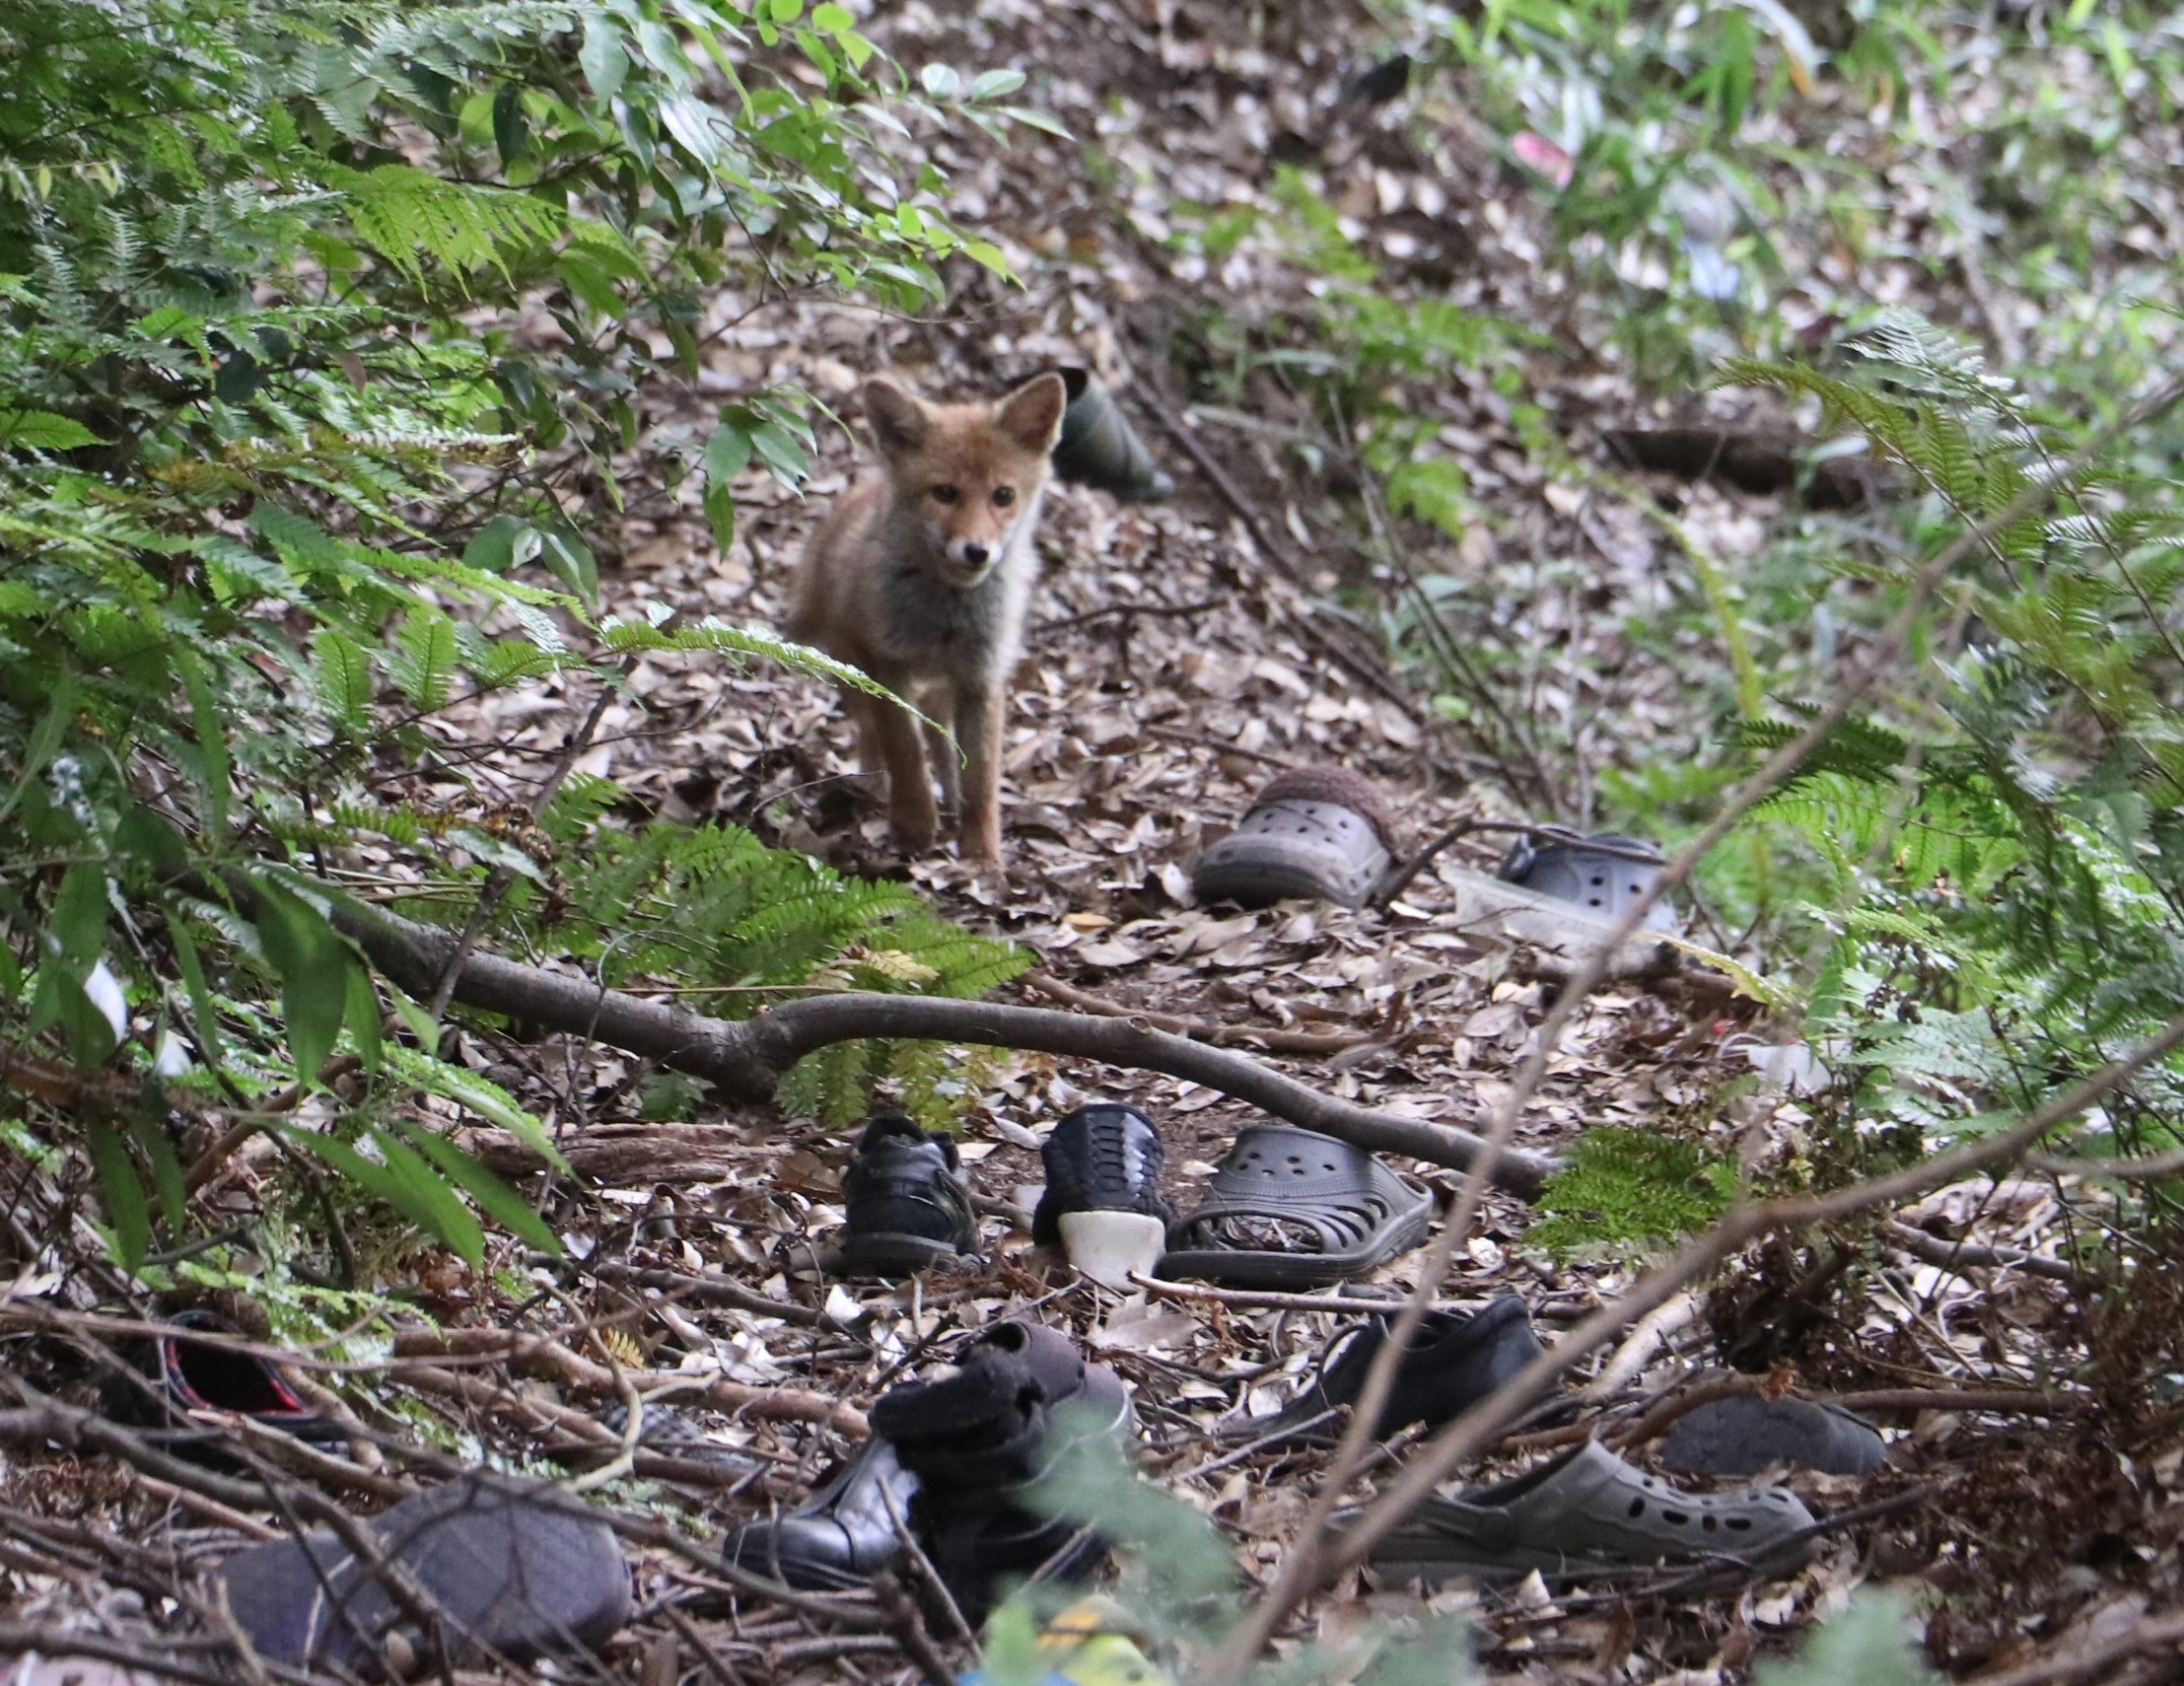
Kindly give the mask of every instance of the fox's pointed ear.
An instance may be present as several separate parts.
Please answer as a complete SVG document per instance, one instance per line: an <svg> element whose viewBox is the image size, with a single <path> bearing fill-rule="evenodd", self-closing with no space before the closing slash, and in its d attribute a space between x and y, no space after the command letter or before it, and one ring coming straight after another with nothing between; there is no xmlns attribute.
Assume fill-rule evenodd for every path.
<svg viewBox="0 0 2184 1686"><path fill-rule="evenodd" d="M860 393L870 427L882 455L890 457L918 450L927 438L929 422L926 403L887 377L873 377L865 383Z"/></svg>
<svg viewBox="0 0 2184 1686"><path fill-rule="evenodd" d="M1028 453L1044 457L1055 445L1068 398L1064 378L1058 373L1051 372L1038 376L1013 391L998 404L995 418L998 429L1009 439Z"/></svg>

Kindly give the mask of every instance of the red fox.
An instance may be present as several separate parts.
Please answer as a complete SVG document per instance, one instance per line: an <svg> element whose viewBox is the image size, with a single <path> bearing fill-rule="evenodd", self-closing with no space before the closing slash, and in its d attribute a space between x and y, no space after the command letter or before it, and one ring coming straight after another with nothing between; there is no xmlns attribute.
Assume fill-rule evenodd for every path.
<svg viewBox="0 0 2184 1686"><path fill-rule="evenodd" d="M964 858L989 866L1000 862L999 772L1007 682L1016 663L1037 569L1034 528L1067 397L1062 376L1049 372L991 403L932 404L883 376L868 380L860 393L882 466L842 494L810 539L794 586L789 633L860 668L956 735L965 768L958 781L954 746L935 742L945 799L957 813ZM901 849L922 852L936 840L938 813L923 738L914 716L903 707L854 692L844 695L859 725L864 770L886 772L889 823Z"/></svg>

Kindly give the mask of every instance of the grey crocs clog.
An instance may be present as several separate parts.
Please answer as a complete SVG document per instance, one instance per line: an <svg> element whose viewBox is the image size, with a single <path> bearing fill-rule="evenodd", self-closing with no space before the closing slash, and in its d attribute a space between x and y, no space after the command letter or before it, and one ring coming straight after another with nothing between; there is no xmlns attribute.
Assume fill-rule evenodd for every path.
<svg viewBox="0 0 2184 1686"><path fill-rule="evenodd" d="M1619 833L1585 836L1562 826L1542 826L1519 838L1505 859L1499 875L1505 880L1583 908L1593 918L1614 923L1658 879L1663 860L1657 845ZM1640 928L1667 932L1675 930L1674 912L1663 899L1651 905Z"/></svg>
<svg viewBox="0 0 2184 1686"><path fill-rule="evenodd" d="M1206 849L1192 866L1192 889L1201 902L1228 900L1249 908L1293 898L1329 900L1350 907L1364 906L1392 865L1392 827L1373 786L1357 773L1339 766L1317 766L1285 771L1264 786L1235 829Z"/></svg>
<svg viewBox="0 0 2184 1686"><path fill-rule="evenodd" d="M1430 1500L1373 1549L1371 1562L1390 1581L1512 1580L1536 1570L1547 1580L1579 1580L1665 1562L1730 1561L1769 1578L1790 1573L1810 1557L1812 1516L1796 1495L1780 1487L1747 1488L1720 1494L1689 1494L1642 1472L1594 1440L1505 1482L1450 1499Z"/></svg>
<svg viewBox="0 0 2184 1686"><path fill-rule="evenodd" d="M1658 849L1638 839L1611 835L1586 837L1563 826L1540 826L1516 843L1496 877L1448 864L1438 868L1440 879L1456 894L1455 926L1466 934L1520 946L1529 951L1531 969L1550 977L1567 977L1602 954L1625 909L1658 878L1662 864ZM1662 940L1678 930L1674 912L1663 902L1656 902L1637 931L1604 955L1608 977L1632 977L1669 970L1678 962L1675 948Z"/></svg>

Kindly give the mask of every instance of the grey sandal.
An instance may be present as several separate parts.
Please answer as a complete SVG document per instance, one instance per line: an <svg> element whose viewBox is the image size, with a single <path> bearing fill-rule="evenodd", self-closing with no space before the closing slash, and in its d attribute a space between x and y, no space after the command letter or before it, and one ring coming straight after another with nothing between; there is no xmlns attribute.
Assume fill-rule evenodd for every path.
<svg viewBox="0 0 2184 1686"><path fill-rule="evenodd" d="M1291 898L1324 899L1355 908L1366 903L1392 864L1392 828L1373 787L1357 773L1339 766L1316 766L1283 772L1262 789L1235 829L1203 852L1191 869L1194 892L1201 901L1229 900L1252 908Z"/></svg>
<svg viewBox="0 0 2184 1686"><path fill-rule="evenodd" d="M1389 1170L1367 1152L1334 1138L1282 1125L1246 1128L1217 1169L1207 1200L1171 1228L1161 1275L1279 1290L1315 1287L1360 1276L1424 1240L1433 1207L1433 1195Z"/></svg>
<svg viewBox="0 0 2184 1686"><path fill-rule="evenodd" d="M1430 1500L1373 1549L1372 1565L1390 1581L1512 1580L1536 1570L1547 1579L1581 1580L1664 1562L1723 1558L1768 1577L1790 1573L1810 1557L1812 1516L1796 1495L1780 1487L1750 1488L1713 1495L1689 1494L1642 1472L1597 1442L1590 1442L1505 1482L1450 1499Z"/></svg>
<svg viewBox="0 0 2184 1686"><path fill-rule="evenodd" d="M1659 878L1663 860L1657 845L1622 834L1582 835L1568 826L1540 826L1517 840L1506 857L1499 875L1503 879L1583 908L1592 918L1613 924ZM1641 928L1671 933L1676 927L1672 908L1662 899L1650 906Z"/></svg>

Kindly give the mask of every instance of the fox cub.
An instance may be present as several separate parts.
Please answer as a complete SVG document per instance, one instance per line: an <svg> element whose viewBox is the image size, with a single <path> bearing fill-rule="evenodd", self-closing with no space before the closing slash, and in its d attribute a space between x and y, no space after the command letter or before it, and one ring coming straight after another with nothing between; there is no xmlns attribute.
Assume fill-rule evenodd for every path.
<svg viewBox="0 0 2184 1686"><path fill-rule="evenodd" d="M929 403L883 376L866 382L861 396L882 465L842 494L812 536L795 581L789 632L863 670L955 734L964 765L959 782L955 747L935 741L945 799L957 813L964 857L988 865L1001 860L998 788L1007 682L1016 664L1037 570L1034 528L1066 401L1065 381L1050 372L990 403ZM844 693L859 726L864 768L886 773L890 824L900 848L922 852L936 840L938 813L925 743L915 717L903 707L856 692Z"/></svg>

